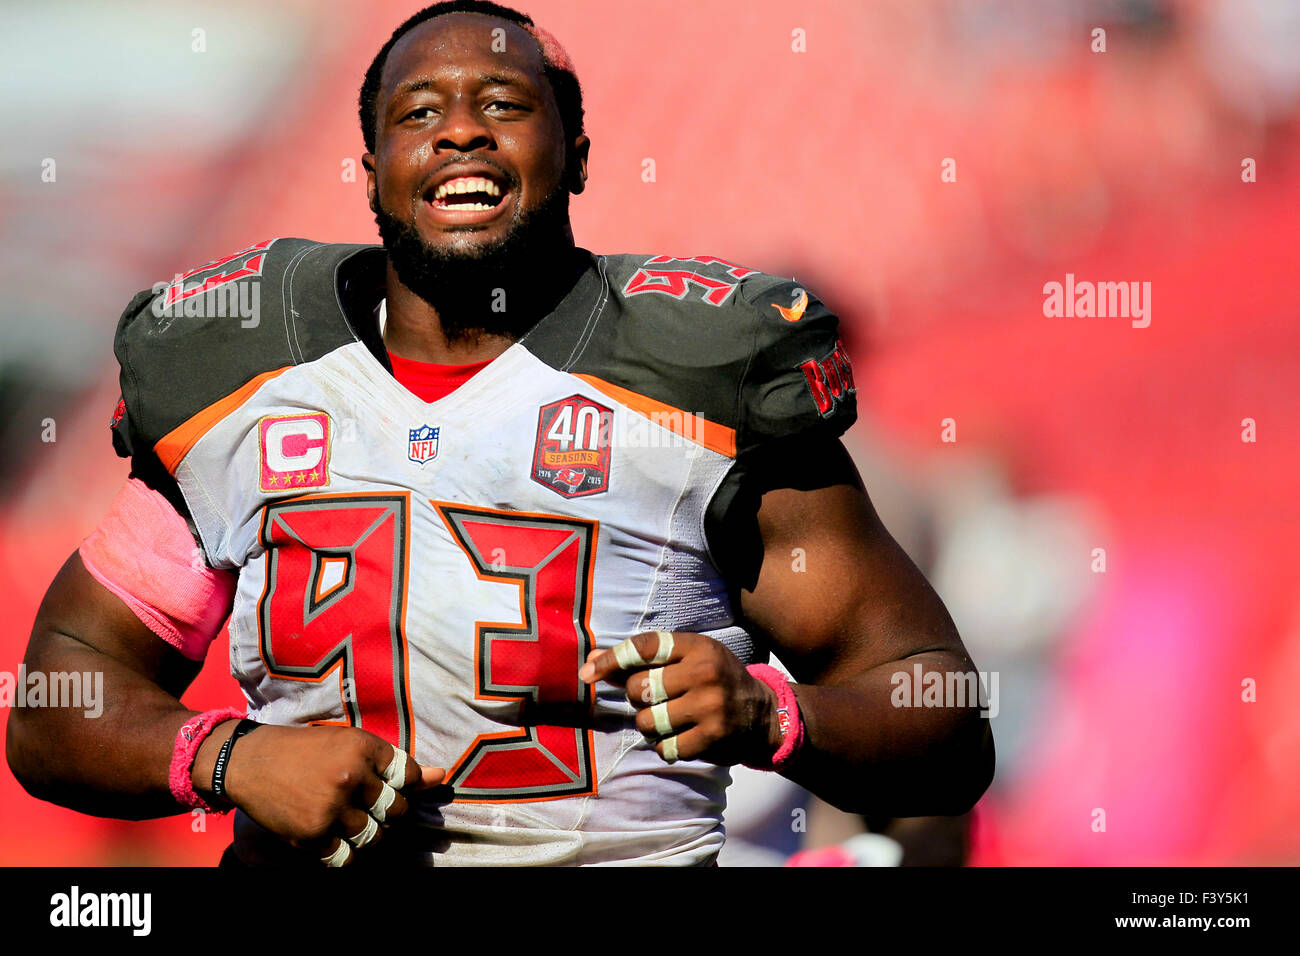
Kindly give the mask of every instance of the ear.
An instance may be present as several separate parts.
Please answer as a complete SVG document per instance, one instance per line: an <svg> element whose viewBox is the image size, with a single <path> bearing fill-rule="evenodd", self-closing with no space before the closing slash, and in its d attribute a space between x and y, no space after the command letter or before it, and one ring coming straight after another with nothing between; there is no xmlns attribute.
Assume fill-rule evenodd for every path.
<svg viewBox="0 0 1300 956"><path fill-rule="evenodd" d="M372 213L378 213L377 200L377 190L375 168L375 156L371 153L367 153L362 156L362 164L366 171L368 203Z"/></svg>
<svg viewBox="0 0 1300 956"><path fill-rule="evenodd" d="M576 195L584 191L588 175L588 160L590 141L586 135L580 135L574 141L570 155L571 157L570 168L568 172L570 192Z"/></svg>

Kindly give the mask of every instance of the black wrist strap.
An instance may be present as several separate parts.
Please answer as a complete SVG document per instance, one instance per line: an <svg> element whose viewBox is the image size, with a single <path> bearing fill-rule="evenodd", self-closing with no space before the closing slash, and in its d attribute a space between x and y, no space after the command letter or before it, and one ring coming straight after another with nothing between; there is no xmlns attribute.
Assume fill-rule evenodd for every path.
<svg viewBox="0 0 1300 956"><path fill-rule="evenodd" d="M258 728L260 724L253 720L245 718L240 721L231 735L223 744L214 765L211 790L213 795L220 800L229 802L225 792L225 777L229 761L235 742L241 737Z"/></svg>

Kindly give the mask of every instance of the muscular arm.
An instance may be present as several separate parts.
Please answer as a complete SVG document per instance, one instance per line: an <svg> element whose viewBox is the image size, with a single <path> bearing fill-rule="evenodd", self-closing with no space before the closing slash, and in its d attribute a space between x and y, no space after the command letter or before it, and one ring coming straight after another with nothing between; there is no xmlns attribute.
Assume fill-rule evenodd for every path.
<svg viewBox="0 0 1300 956"><path fill-rule="evenodd" d="M80 671L103 674L103 714L91 719L79 708L23 708L10 715L5 752L14 775L33 796L90 814L138 820L183 812L171 794L168 778L176 736L181 726L196 714L178 700L201 668L148 630L128 607L89 574L79 555L74 553L56 576L39 611L25 660L28 672ZM260 824L295 845L325 856L341 843L340 838L361 833L383 785L380 778L395 755L394 747L371 733L354 727L264 727L241 742L228 767L228 798ZM238 723L230 719L216 728L199 748L190 777L196 791L211 802L210 782L218 753ZM442 778L442 768L423 768L407 755L402 787L434 787ZM390 823L408 810L400 791L386 812Z"/></svg>
<svg viewBox="0 0 1300 956"><path fill-rule="evenodd" d="M79 708L21 708L10 714L6 738L6 757L15 776L33 796L94 815L142 819L182 812L168 789L168 771L177 731L194 713L178 700L201 669L145 627L129 608L88 573L76 552L65 563L51 585L38 612L25 659L26 671L103 673L103 714L91 719ZM207 743L224 740L234 725L214 734ZM213 754L206 744L199 758L207 757L209 780Z"/></svg>
<svg viewBox="0 0 1300 956"><path fill-rule="evenodd" d="M785 775L844 811L894 816L953 815L968 811L986 789L993 775L994 749L988 721L979 716L979 706L895 707L891 702L894 673L914 671L969 674L975 669L942 602L879 520L846 452L838 442L804 449L763 470L754 519L761 542L762 564L741 589L739 606L750 629L765 636L798 683L795 690L806 729L805 744Z"/></svg>
<svg viewBox="0 0 1300 956"><path fill-rule="evenodd" d="M745 478L712 537L750 633L766 638L799 683L794 687L806 732L804 745L782 772L842 810L875 816L959 815L971 809L993 776L993 744L987 720L980 717L977 691L959 705L894 707L895 674L923 673L912 700L918 700L927 674L973 676L974 668L939 597L882 526L843 447L836 443L785 445L763 462L747 461ZM620 648L593 651L578 676L589 683L605 680L625 686L637 726L664 760L699 759L721 764L765 764L781 744L776 691L750 674L726 646L700 633L674 631L669 644L656 631L633 635Z"/></svg>

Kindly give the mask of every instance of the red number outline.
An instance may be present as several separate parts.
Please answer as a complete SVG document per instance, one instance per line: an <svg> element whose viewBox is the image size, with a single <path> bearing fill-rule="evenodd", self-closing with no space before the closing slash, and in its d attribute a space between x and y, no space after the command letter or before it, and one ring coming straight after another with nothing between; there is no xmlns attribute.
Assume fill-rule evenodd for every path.
<svg viewBox="0 0 1300 956"><path fill-rule="evenodd" d="M628 281L622 290L625 297L649 293L661 293L682 300L689 292L692 284L702 288L702 301L714 306L721 307L739 285L711 277L690 270L676 269L647 269L646 266L679 262L726 266L725 273L737 280L755 274L757 271L714 256L680 257L661 255L648 259Z"/></svg>
<svg viewBox="0 0 1300 956"><path fill-rule="evenodd" d="M599 522L548 514L500 510L434 501L434 506L452 538L461 548L480 580L515 584L519 589L520 619L513 622L475 621L475 698L521 702L521 729L479 735L448 770L445 782L454 788L456 803L517 803L596 795L598 791L594 757L594 732L589 722L595 699L593 687L576 680L576 671L596 643L589 624ZM572 591L574 636L577 642L573 671L577 701L567 702L570 720L557 724L529 721L530 710L540 714L545 704L539 704L540 683L527 690L498 686L489 668L494 641L519 641L522 635L535 635L539 646L545 639L537 613L536 575L545 562L528 568L494 565L485 559L464 523L472 520L498 529L540 527L574 532L579 546L575 586ZM488 756L510 750L544 754L570 776L570 783L514 787L472 787L462 784ZM572 730L576 766L564 766L539 737L558 728Z"/></svg>
<svg viewBox="0 0 1300 956"><path fill-rule="evenodd" d="M166 290L162 308L166 309L180 302L245 277L261 275L264 264L264 254L277 239L268 239L235 253L215 260L176 276ZM204 272L223 267L253 253L239 268L211 276L200 284L188 289L185 288L185 282Z"/></svg>
<svg viewBox="0 0 1300 956"><path fill-rule="evenodd" d="M283 531L311 553L311 572L302 593L303 609L301 628L305 630L316 617L349 595L359 593L355 550L389 518L395 522L393 530L392 594L388 597L387 629L392 651L393 691L391 720L397 731L395 744L410 753L413 742L413 724L410 700L409 653L405 631L406 594L409 581L410 532L410 493L389 493L355 492L301 496L269 503L262 508L259 537L266 554L265 584L257 605L258 652L269 677L318 684L335 675L346 721L323 720L310 723L361 727L375 732L375 711L368 701L361 701L362 686L357 677L354 633L343 635L312 664L277 664L273 645L287 638L277 636L279 628L271 625L278 592L282 543L276 541L276 519L296 513L332 510L352 510L367 503L391 510L355 541L316 545L303 541L288 524L282 524ZM320 597L318 584L323 559L351 556L343 584ZM363 707L371 713L371 727L364 722ZM354 693L348 694L344 680L350 679ZM381 718L389 717L387 700Z"/></svg>
<svg viewBox="0 0 1300 956"><path fill-rule="evenodd" d="M577 680L576 671L596 643L589 624L599 522L557 515L492 509L434 501L435 511L481 580L514 584L520 593L518 621L475 621L474 655L475 699L519 702L520 729L478 735L449 769L445 782L452 786L456 803L516 803L597 795L592 715L596 696L591 686ZM287 660L296 656L281 643L299 637L323 612L361 591L357 579L368 576L356 552L392 521L391 593L387 597L387 628L392 650L393 694L379 714L397 727L398 747L412 751L414 722L410 700L409 653L405 631L406 597L410 576L410 493L353 492L299 496L263 506L258 536L266 553L265 584L257 605L258 651L268 677L319 684L335 676L346 721L324 720L310 722L375 729L373 694L364 696L356 674L358 663L373 654L370 635L365 650L356 650L357 624L333 642L313 635L302 660L291 664L276 659L276 645ZM530 565L492 565L481 551L470 524L501 535L549 535L557 540L545 557ZM336 510L355 514L358 508L377 512L361 534L356 525L344 534L352 540L319 539L290 522L291 515ZM538 784L468 785L464 782L485 765L488 779L507 773L520 758L562 774ZM523 667L523 676L537 679L531 686L523 682L518 660L506 668L519 682L505 685L492 666L495 642L536 645ZM326 561L341 559L349 561L342 582L321 594L321 573ZM281 561L295 562L289 581L282 581ZM556 607L571 607L571 618L555 619ZM564 689L557 691L558 672L564 672ZM296 613L272 623L291 606ZM563 576L542 582L546 572ZM347 694L345 677L357 693ZM281 553L296 542L293 553Z"/></svg>

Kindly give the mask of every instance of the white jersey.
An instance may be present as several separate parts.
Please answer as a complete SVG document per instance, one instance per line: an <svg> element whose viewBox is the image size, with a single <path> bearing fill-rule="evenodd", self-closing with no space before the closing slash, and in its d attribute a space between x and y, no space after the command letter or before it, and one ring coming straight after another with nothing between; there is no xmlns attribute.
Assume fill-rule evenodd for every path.
<svg viewBox="0 0 1300 956"><path fill-rule="evenodd" d="M806 296L793 322L791 284L718 260L596 256L554 313L452 393L427 404L393 378L368 308L351 308L342 275L376 268L376 249L280 240L211 265L191 281L208 298L225 283L261 282L258 329L242 328L237 319L165 315L166 294L133 303L119 331L127 421L118 449L154 460L172 477L211 566L240 569L230 631L231 668L257 721L281 725L352 724L408 750L421 765L446 767L449 787L413 800L420 827L407 852L430 864L708 864L721 847L727 769L699 761L664 762L633 724L634 711L619 686L582 684L576 674L590 652L656 629L697 632L722 640L745 664L767 656L736 623L727 585L710 550L706 523L739 452L788 434L841 430L852 418L853 382L829 313ZM237 851L250 863L273 859L284 847L245 818L237 828ZM187 355L200 382L179 401L149 369ZM787 372L745 379L799 340ZM715 324L692 343L658 341L707 319ZM691 292L692 276L718 301L677 299L673 276ZM764 317L753 297L782 306ZM655 363L654 349L672 347L671 361Z"/></svg>

